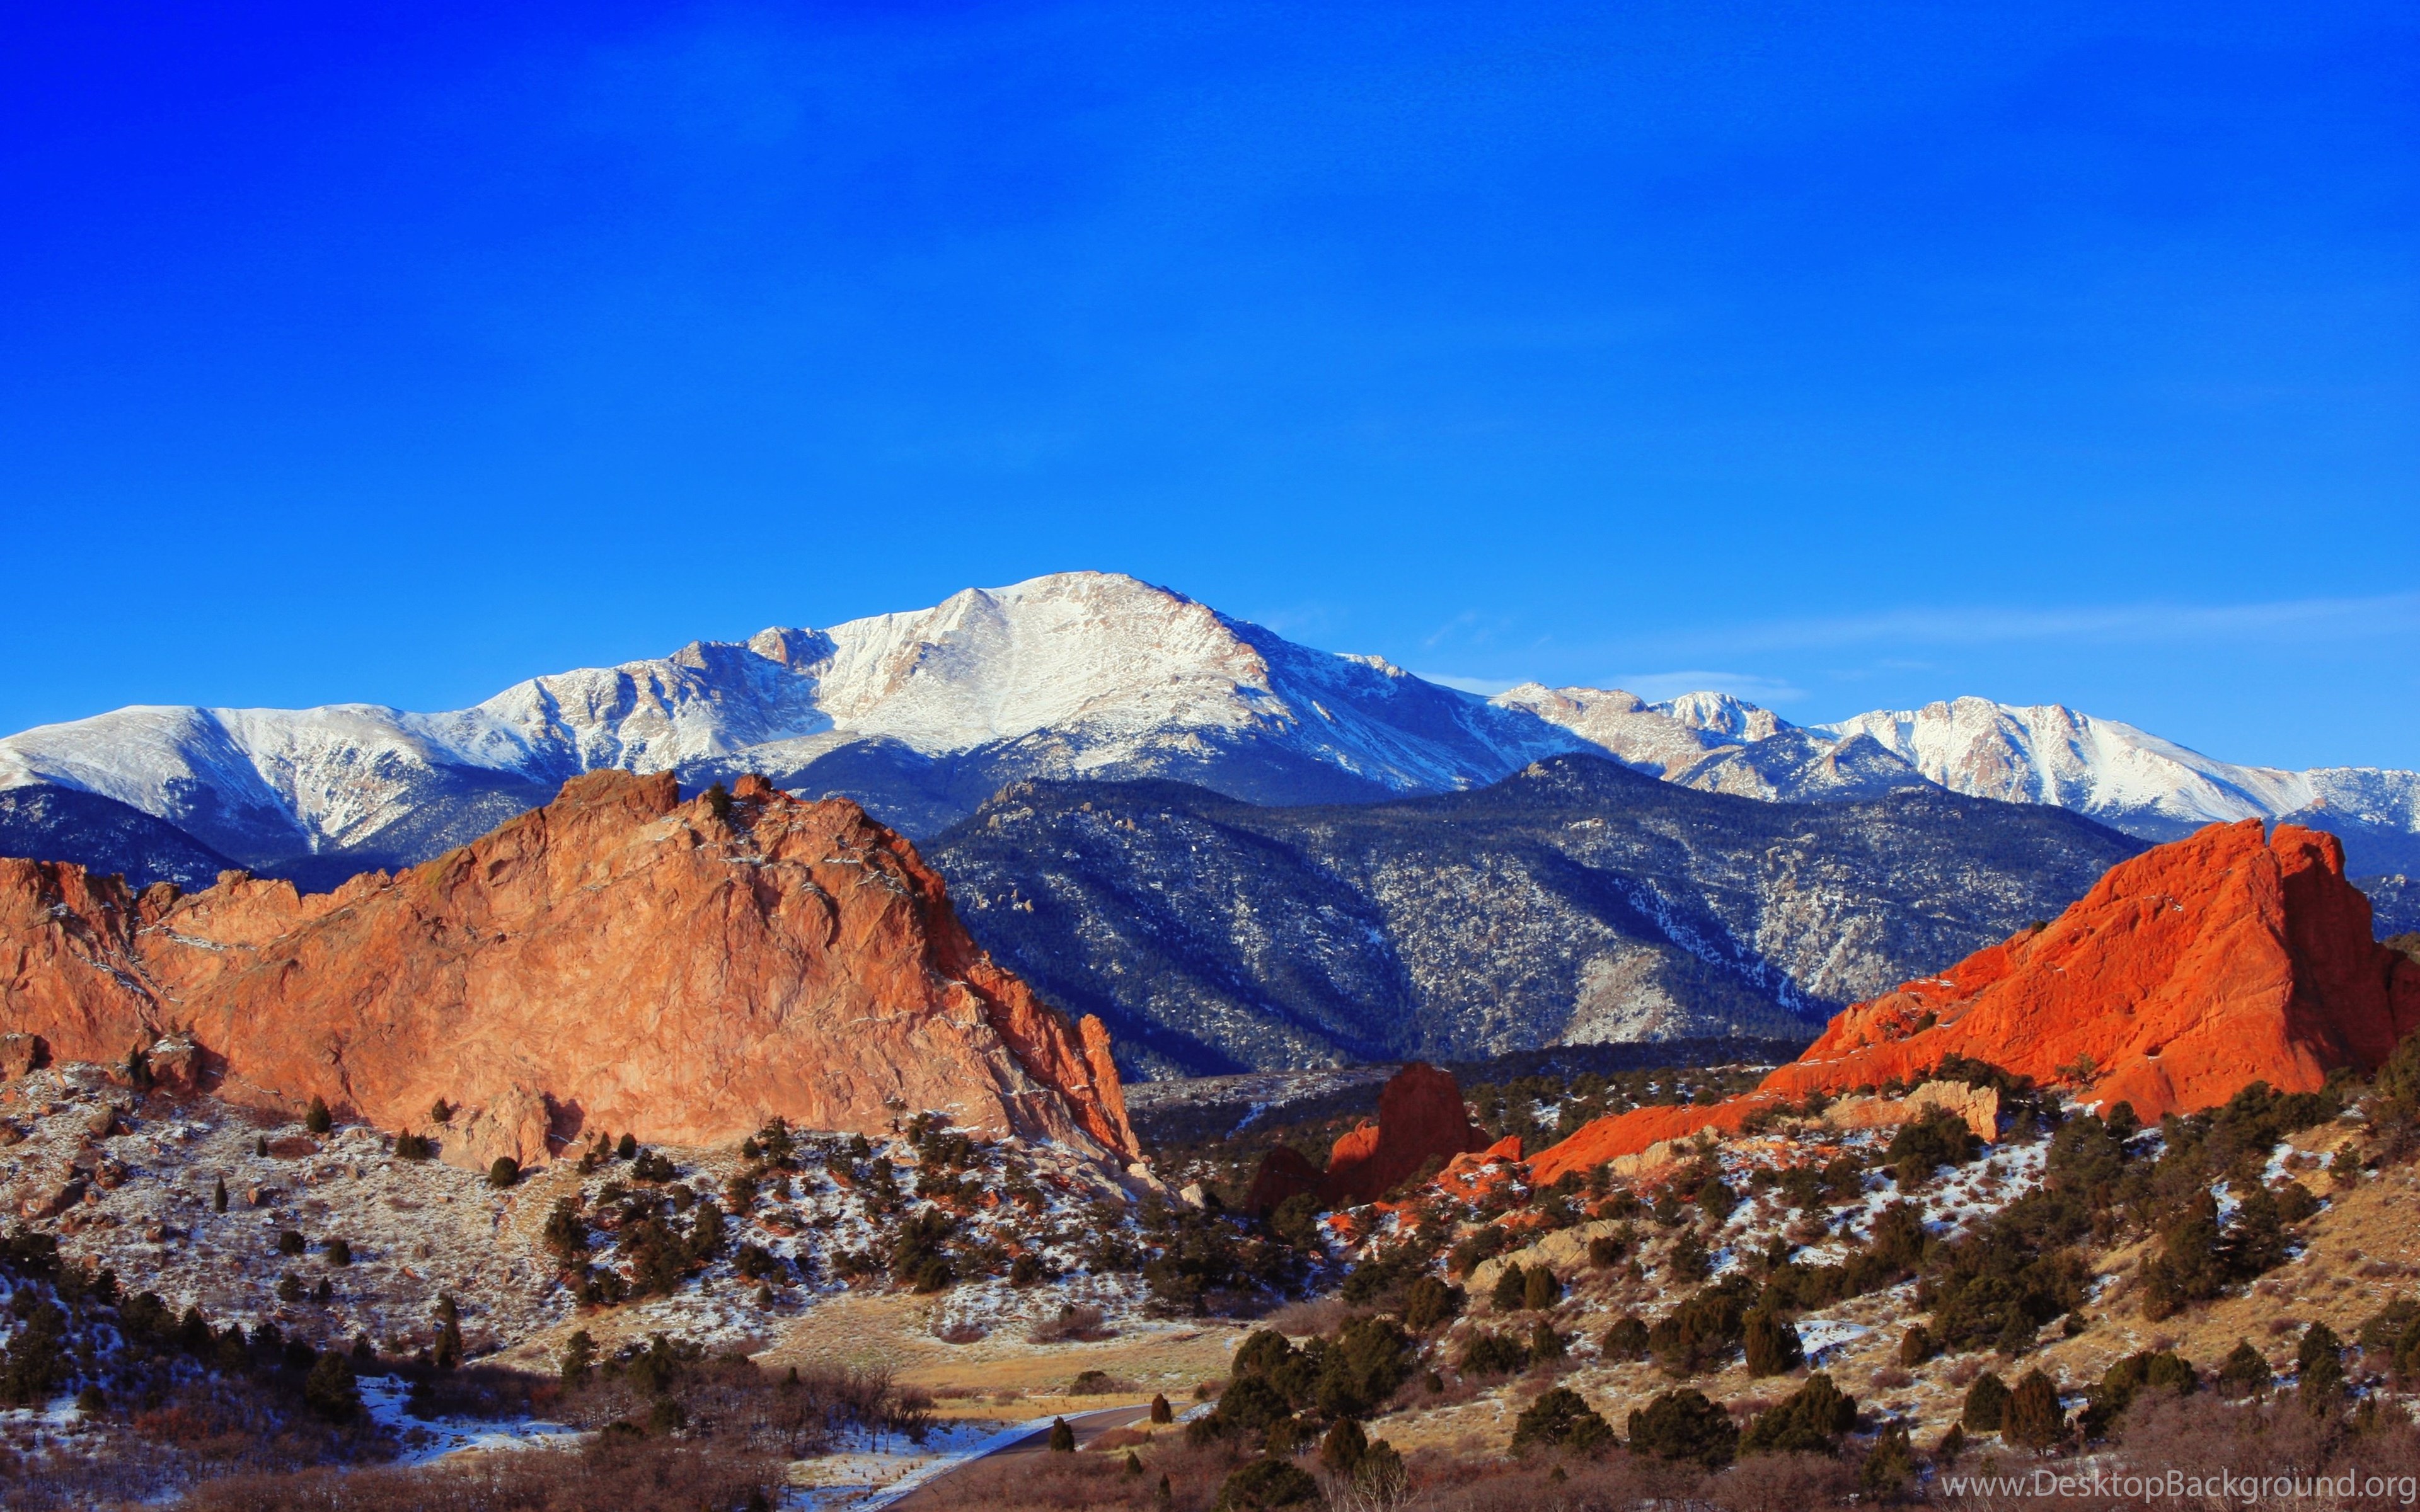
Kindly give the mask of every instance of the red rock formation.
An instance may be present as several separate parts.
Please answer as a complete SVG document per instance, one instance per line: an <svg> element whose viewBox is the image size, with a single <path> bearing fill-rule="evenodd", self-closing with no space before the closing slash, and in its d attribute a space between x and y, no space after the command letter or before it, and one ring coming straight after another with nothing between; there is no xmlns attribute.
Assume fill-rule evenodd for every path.
<svg viewBox="0 0 2420 1512"><path fill-rule="evenodd" d="M1245 1199L1246 1211L1264 1215L1295 1196L1320 1193L1324 1172L1293 1146L1280 1144L1264 1155Z"/></svg>
<svg viewBox="0 0 2420 1512"><path fill-rule="evenodd" d="M1335 1141L1324 1173L1290 1147L1280 1146L1264 1158L1246 1201L1251 1211L1264 1211L1301 1191L1314 1191L1331 1208L1370 1202L1415 1174L1434 1158L1442 1162L1486 1146L1485 1134L1470 1123L1457 1083L1450 1072L1418 1062L1406 1065L1383 1087L1377 1122L1365 1121Z"/></svg>
<svg viewBox="0 0 2420 1512"><path fill-rule="evenodd" d="M191 898L161 885L137 897L74 866L0 859L0 1029L39 1036L55 1058L122 1062L132 1048L175 1034L197 1043L226 1098L298 1109L313 1097L386 1127L420 1126L440 1097L465 1111L441 1134L447 1159L481 1165L500 1154L535 1163L584 1130L631 1131L645 1140L701 1144L741 1137L776 1114L807 1128L882 1132L901 1109L941 1109L970 1128L1074 1142L1130 1160L1138 1150L1101 1025L1073 1026L975 947L913 848L845 799L805 803L743 778L727 804L679 800L673 778L602 771L572 780L553 803L405 873L363 875L320 897L233 872Z"/></svg>
<svg viewBox="0 0 2420 1512"><path fill-rule="evenodd" d="M1705 1127L1734 1131L1757 1110L1806 1096L1917 1080L1951 1054L1980 1059L2106 1105L2126 1100L2144 1119L2215 1106L2256 1079L2283 1090L2317 1089L2333 1068L2374 1069L2420 1021L2420 965L2374 941L2368 899L2346 881L2341 848L2335 837L2282 824L2265 842L2258 821L2214 825L2119 864L2049 927L1980 950L1947 972L1844 1011L1799 1060L1777 1069L1755 1093L1705 1109L1643 1109L1590 1124L1532 1164L1539 1182Z"/></svg>
<svg viewBox="0 0 2420 1512"><path fill-rule="evenodd" d="M1323 1195L1332 1205L1342 1206L1372 1201L1416 1173L1433 1159L1441 1164L1461 1153L1486 1148L1486 1134L1471 1123L1455 1078L1450 1072L1415 1061L1397 1072L1382 1089L1378 1122L1365 1123L1335 1141L1323 1182Z"/></svg>

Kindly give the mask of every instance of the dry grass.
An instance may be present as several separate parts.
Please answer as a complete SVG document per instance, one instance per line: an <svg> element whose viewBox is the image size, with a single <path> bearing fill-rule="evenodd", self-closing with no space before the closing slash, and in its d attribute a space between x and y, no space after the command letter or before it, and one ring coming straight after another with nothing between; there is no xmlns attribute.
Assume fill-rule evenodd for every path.
<svg viewBox="0 0 2420 1512"><path fill-rule="evenodd" d="M194 1512L584 1512L605 1506L619 1512L695 1512L695 1508L768 1504L782 1482L780 1461L721 1443L660 1443L604 1440L581 1452L539 1452L459 1458L429 1467L232 1477L200 1488L181 1504Z"/></svg>
<svg viewBox="0 0 2420 1512"><path fill-rule="evenodd" d="M1142 1474L1129 1473L1125 1468L1126 1448L1105 1453L1015 1455L979 1462L931 1486L904 1504L914 1512L1079 1512L1093 1508L1170 1507L1178 1512L1198 1512L1210 1506L1226 1476L1242 1458L1238 1452L1223 1444L1195 1450L1171 1435L1152 1447L1133 1451L1143 1465ZM1170 1483L1171 1500L1156 1502L1156 1487L1164 1474Z"/></svg>
<svg viewBox="0 0 2420 1512"><path fill-rule="evenodd" d="M934 1303L911 1295L869 1293L830 1299L790 1324L771 1347L753 1358L776 1370L796 1365L803 1371L842 1369L886 1370L903 1385L921 1386L937 1397L937 1413L951 1418L997 1419L1090 1410L1106 1404L1104 1397L1067 1397L1066 1387L1083 1371L1094 1368L1133 1384L1138 1400L1164 1392L1173 1402L1189 1398L1200 1382L1221 1379L1245 1330L1228 1323L1144 1324L1102 1341L1035 1345L1017 1328L995 1328L985 1338L964 1345L946 1344L933 1335Z"/></svg>

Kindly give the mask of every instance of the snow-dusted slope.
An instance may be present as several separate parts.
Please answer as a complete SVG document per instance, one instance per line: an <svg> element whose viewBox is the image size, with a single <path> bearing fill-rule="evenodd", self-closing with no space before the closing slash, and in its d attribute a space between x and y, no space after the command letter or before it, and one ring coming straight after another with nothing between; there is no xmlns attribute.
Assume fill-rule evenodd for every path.
<svg viewBox="0 0 2420 1512"><path fill-rule="evenodd" d="M1909 711L1878 711L1818 729L1836 736L1869 735L1933 779L1962 793L2013 801L2049 803L2081 811L2147 838L2169 839L2213 821L2296 818L2367 831L2420 833L2420 773L2372 768L2326 768L2294 771L2225 764L2121 722L2095 717L2059 705L2009 706L1972 697Z"/></svg>
<svg viewBox="0 0 2420 1512"><path fill-rule="evenodd" d="M1714 751L1760 740L1792 727L1768 711L1719 693L1693 693L1667 702L1651 703L1623 690L1577 687L1553 688L1528 682L1493 698L1497 707L1532 714L1633 765L1672 778Z"/></svg>
<svg viewBox="0 0 2420 1512"><path fill-rule="evenodd" d="M2170 840L2213 821L2291 819L2331 829L2344 838L2356 872L2420 869L2420 772L2345 767L2290 771L2222 763L2132 726L2055 705L2013 706L1968 697L1911 711L1877 711L1803 730L1727 695L1701 693L1653 705L1622 691L1528 684L1497 697L1497 705L1535 714L1629 763L1691 787L1777 801L1839 801L1931 781L1969 795L2068 808L2145 839Z"/></svg>
<svg viewBox="0 0 2420 1512"><path fill-rule="evenodd" d="M0 788L47 786L99 795L163 819L247 865L277 865L306 855L410 861L471 838L581 771L609 766L710 777L756 769L787 785L851 792L893 821L925 832L967 810L1006 780L1036 776L1176 775L1259 801L1307 801L1451 790L1494 780L1541 755L1583 748L1559 728L1406 674L1380 659L1315 652L1130 577L1074 572L992 591L969 590L930 609L861 619L825 629L767 629L744 643L696 642L669 657L532 678L470 709L425 715L358 703L292 711L139 706L0 740Z"/></svg>

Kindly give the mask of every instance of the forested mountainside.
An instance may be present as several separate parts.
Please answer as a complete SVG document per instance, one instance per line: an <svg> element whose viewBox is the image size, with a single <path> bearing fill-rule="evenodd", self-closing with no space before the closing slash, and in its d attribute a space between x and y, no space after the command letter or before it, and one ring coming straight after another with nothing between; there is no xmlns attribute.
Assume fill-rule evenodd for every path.
<svg viewBox="0 0 2420 1512"><path fill-rule="evenodd" d="M1012 787L925 847L978 941L1066 1011L1101 1014L1133 1071L1194 1073L1408 1057L1455 1059L1557 1043L1732 1035L1808 1039L1837 1007L1939 967L2065 906L2142 843L2066 810L1919 790L1856 803L1781 804L1680 788L1604 759L1571 754L1543 760L1480 792L1373 804L1264 809L1171 782L1034 782Z"/></svg>

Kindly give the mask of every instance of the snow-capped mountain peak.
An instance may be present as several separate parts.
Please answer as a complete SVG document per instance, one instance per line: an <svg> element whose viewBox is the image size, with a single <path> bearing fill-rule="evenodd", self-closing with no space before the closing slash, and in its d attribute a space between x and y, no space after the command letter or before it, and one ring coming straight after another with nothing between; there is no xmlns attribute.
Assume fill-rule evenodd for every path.
<svg viewBox="0 0 2420 1512"><path fill-rule="evenodd" d="M0 786L50 785L100 795L178 825L223 853L256 865L332 851L406 858L546 797L567 776L604 766L711 777L758 769L791 786L860 792L877 811L922 832L937 827L1016 778L1104 773L1180 775L1254 798L1333 798L1450 789L1492 780L1539 755L1578 747L1559 732L1409 675L1378 656L1344 656L1302 647L1174 593L1117 573L1071 572L954 594L930 609L873 616L820 629L771 627L740 642L695 641L664 657L533 677L467 709L423 715L360 703L293 711L138 707L0 740ZM440 809L460 816L430 827Z"/></svg>
<svg viewBox="0 0 2420 1512"><path fill-rule="evenodd" d="M296 710L135 706L0 739L0 787L83 795L75 802L19 804L15 812L91 815L94 798L120 805L118 828L147 815L204 848L265 870L321 856L328 868L419 860L549 798L566 778L598 767L676 771L698 784L752 770L803 794L847 793L909 833L928 835L970 812L1007 782L1051 777L1171 777L1256 802L1352 801L1488 784L1546 755L1597 752L1693 788L1771 800L1847 802L1936 784L1971 795L2070 808L2147 838L2164 839L2214 819L2320 818L2355 847L2355 871L2420 870L2420 775L2350 767L2293 772L2223 764L2128 725L2054 705L2014 707L1969 698L1802 728L1731 695L1700 691L1653 704L1623 690L1525 684L1487 701L1431 683L1380 657L1312 650L1173 592L1118 573L1069 572L953 594L935 606L815 627L769 627L741 641L695 641L663 657L535 676L469 708L423 715L361 702Z"/></svg>

